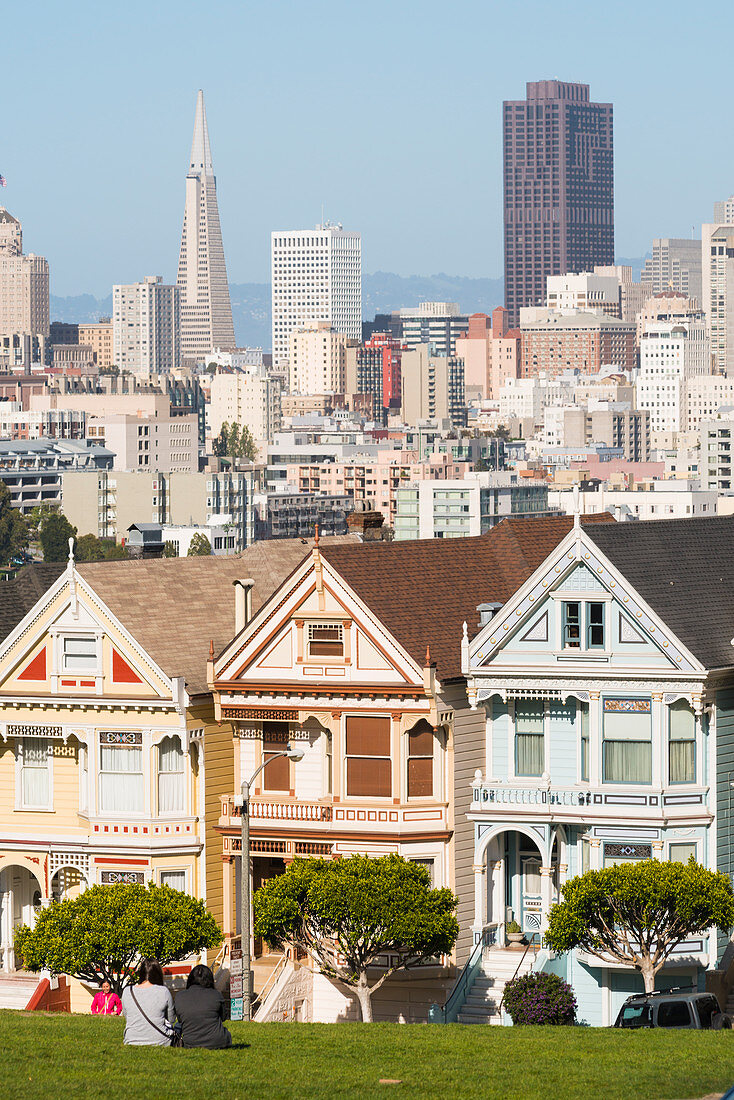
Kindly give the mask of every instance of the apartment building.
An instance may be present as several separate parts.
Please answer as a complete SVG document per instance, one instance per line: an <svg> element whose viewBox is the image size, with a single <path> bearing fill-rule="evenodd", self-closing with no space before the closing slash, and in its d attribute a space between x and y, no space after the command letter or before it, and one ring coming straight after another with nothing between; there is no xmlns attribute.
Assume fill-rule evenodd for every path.
<svg viewBox="0 0 734 1100"><path fill-rule="evenodd" d="M74 410L23 411L21 402L13 401L1 401L0 406L0 438L11 440L72 439L84 439L86 434L86 413Z"/></svg>
<svg viewBox="0 0 734 1100"><path fill-rule="evenodd" d="M601 314L577 311L560 313L545 309L523 309L520 322L522 356L520 374L524 378L540 373L557 374L570 369L585 373L596 373L605 365L613 365L627 372L636 368L635 324Z"/></svg>
<svg viewBox="0 0 734 1100"><path fill-rule="evenodd" d="M432 345L421 344L413 349L403 352L401 365L402 377L402 402L401 415L405 423L415 425L421 420L449 420L453 428L466 426L467 418L464 377L464 361L457 356L437 356L432 353Z"/></svg>
<svg viewBox="0 0 734 1100"><path fill-rule="evenodd" d="M402 308L399 312L401 331L401 342L407 349L412 350L423 344L431 345L433 355L440 357L456 356L456 340L466 332L468 327L468 317L461 314L457 302L422 302L416 307Z"/></svg>
<svg viewBox="0 0 734 1100"><path fill-rule="evenodd" d="M276 231L271 234L272 334L273 363L276 367L288 363L291 349L290 340L292 332L303 329L307 322L322 322L348 339L361 341L362 286L361 237L359 233L344 231L342 226L326 222L309 231Z"/></svg>
<svg viewBox="0 0 734 1100"><path fill-rule="evenodd" d="M46 504L54 506L62 505L64 478L69 474L82 477L97 478L97 471L106 471L112 469L113 453L100 446L88 446L86 441L77 439L55 440L42 438L35 440L0 440L0 478L9 490L12 505L28 516L36 505ZM95 529L89 526L84 532Z"/></svg>
<svg viewBox="0 0 734 1100"><path fill-rule="evenodd" d="M686 425L686 388L691 378L708 374L709 347L706 326L702 320L677 323L661 322L644 332L640 344L640 367L637 384L637 405L650 411L650 428L652 432L680 431Z"/></svg>
<svg viewBox="0 0 734 1100"><path fill-rule="evenodd" d="M290 332L288 348L289 386L291 392L306 395L345 392L347 335L333 328L327 321L305 321L303 326Z"/></svg>
<svg viewBox="0 0 734 1100"><path fill-rule="evenodd" d="M734 407L723 412L719 417L703 421L700 425L700 467L701 485L703 489L721 492L729 492L732 488L732 441L734 437Z"/></svg>
<svg viewBox="0 0 734 1100"><path fill-rule="evenodd" d="M396 508L394 525L396 541L415 539L461 538L483 534L508 516L540 516L549 512L547 482L522 478L515 472L505 472L468 474L462 479L448 479L444 481L415 481L398 489L396 493Z"/></svg>
<svg viewBox="0 0 734 1100"><path fill-rule="evenodd" d="M727 407L734 407L734 378L705 374L689 378L686 384L686 417L685 426L688 431L699 429L704 422L716 419L720 409Z"/></svg>
<svg viewBox="0 0 734 1100"><path fill-rule="evenodd" d="M220 372L211 376L210 403L208 410L208 428L212 439L218 435L224 422L248 427L254 439L260 441L271 441L275 433L281 430L282 421L280 381L271 377L264 366L252 365L232 373Z"/></svg>
<svg viewBox="0 0 734 1100"><path fill-rule="evenodd" d="M598 312L621 319L621 292L619 280L615 274L605 275L588 272L575 274L548 275L546 282L546 305L548 309L556 311L577 310L584 312Z"/></svg>
<svg viewBox="0 0 734 1100"><path fill-rule="evenodd" d="M114 365L114 347L113 326L111 318L100 318L99 322L89 323L78 323L78 343L90 346L98 370L106 371Z"/></svg>
<svg viewBox="0 0 734 1100"><path fill-rule="evenodd" d="M198 423L197 415L183 415L141 416L128 413L110 413L105 415L91 414L87 416L87 434L89 439L107 448L115 454L113 469L117 471L146 470L165 473L197 473L199 468Z"/></svg>
<svg viewBox="0 0 734 1100"><path fill-rule="evenodd" d="M126 370L140 377L173 371L181 365L180 311L180 291L178 287L163 285L161 276L147 276L142 282L128 285L114 285L113 290L113 357L115 364L121 371Z"/></svg>
<svg viewBox="0 0 734 1100"><path fill-rule="evenodd" d="M646 259L641 275L641 282L649 288L650 295L655 295L670 290L694 298L700 303L702 294L702 263L701 242L693 239L667 239L653 239L651 251L652 255Z"/></svg>
<svg viewBox="0 0 734 1100"><path fill-rule="evenodd" d="M547 407L544 411L544 441L548 446L579 447L596 442L621 451L625 461L638 463L650 461L650 415L648 409L633 409L627 405L601 401L596 408L579 406L569 407Z"/></svg>

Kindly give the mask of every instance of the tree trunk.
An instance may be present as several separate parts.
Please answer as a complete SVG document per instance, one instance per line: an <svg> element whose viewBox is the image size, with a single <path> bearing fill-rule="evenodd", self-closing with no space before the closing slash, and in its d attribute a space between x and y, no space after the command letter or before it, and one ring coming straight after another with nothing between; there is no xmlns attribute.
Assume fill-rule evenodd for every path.
<svg viewBox="0 0 734 1100"><path fill-rule="evenodd" d="M362 973L356 986L355 987L360 1006L362 1022L373 1022L371 998L371 992L367 980L366 974Z"/></svg>
<svg viewBox="0 0 734 1100"><path fill-rule="evenodd" d="M653 965L652 960L648 959L643 959L640 968L644 983L645 993L653 993L655 989L655 982L656 974Z"/></svg>

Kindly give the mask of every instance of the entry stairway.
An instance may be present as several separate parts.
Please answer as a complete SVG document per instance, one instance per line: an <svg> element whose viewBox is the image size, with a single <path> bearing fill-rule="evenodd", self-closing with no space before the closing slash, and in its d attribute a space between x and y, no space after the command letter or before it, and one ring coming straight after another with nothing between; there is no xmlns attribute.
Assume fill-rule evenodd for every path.
<svg viewBox="0 0 734 1100"><path fill-rule="evenodd" d="M458 1022L465 1024L486 1024L499 1025L503 1022L500 1007L506 983L516 976L522 976L530 971L535 957L533 951L528 951L523 958L522 952L496 947L487 947L483 949L481 965L467 995L465 1002L458 1015Z"/></svg>
<svg viewBox="0 0 734 1100"><path fill-rule="evenodd" d="M20 973L11 974L0 974L0 1008L21 1010L25 1010L38 987L40 978L36 975Z"/></svg>

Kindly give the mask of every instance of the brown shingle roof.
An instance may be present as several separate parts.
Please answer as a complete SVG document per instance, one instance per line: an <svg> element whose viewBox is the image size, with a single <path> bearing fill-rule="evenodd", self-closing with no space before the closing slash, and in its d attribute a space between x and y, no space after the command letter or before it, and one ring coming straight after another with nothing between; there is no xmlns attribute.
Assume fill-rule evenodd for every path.
<svg viewBox="0 0 734 1100"><path fill-rule="evenodd" d="M446 540L434 539L323 548L323 555L415 660L422 666L428 644L441 681L461 676L460 644L464 620L472 637L478 630L477 604L488 602L505 603L572 528L571 516L539 518L508 518L481 536ZM581 522L614 522L610 514L584 517Z"/></svg>
<svg viewBox="0 0 734 1100"><path fill-rule="evenodd" d="M313 548L313 540L289 539L258 542L237 556L117 561L79 564L78 571L130 633L170 677L183 676L190 694L207 692L206 669L210 638L214 640L215 652L219 652L234 635L234 602L233 581L250 577L255 581L252 597L252 609L255 613ZM355 535L321 538L322 547L357 542Z"/></svg>
<svg viewBox="0 0 734 1100"><path fill-rule="evenodd" d="M66 563L34 563L19 570L14 579L7 581L0 581L0 639L4 639L10 634L48 589L53 585L64 570Z"/></svg>

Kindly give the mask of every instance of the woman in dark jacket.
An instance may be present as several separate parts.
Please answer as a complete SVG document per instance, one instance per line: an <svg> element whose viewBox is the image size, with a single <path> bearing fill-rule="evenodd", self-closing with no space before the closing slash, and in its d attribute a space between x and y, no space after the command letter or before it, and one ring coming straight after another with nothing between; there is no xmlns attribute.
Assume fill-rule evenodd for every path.
<svg viewBox="0 0 734 1100"><path fill-rule="evenodd" d="M230 1032L223 1025L223 1021L226 1017L226 1002L223 996L214 986L214 977L211 969L207 966L199 964L192 969L187 981L186 989L179 991L175 997L175 1009L176 1015L182 1026L182 1038L184 1047L201 1047L211 1049L219 1049L231 1046L232 1040Z"/></svg>

